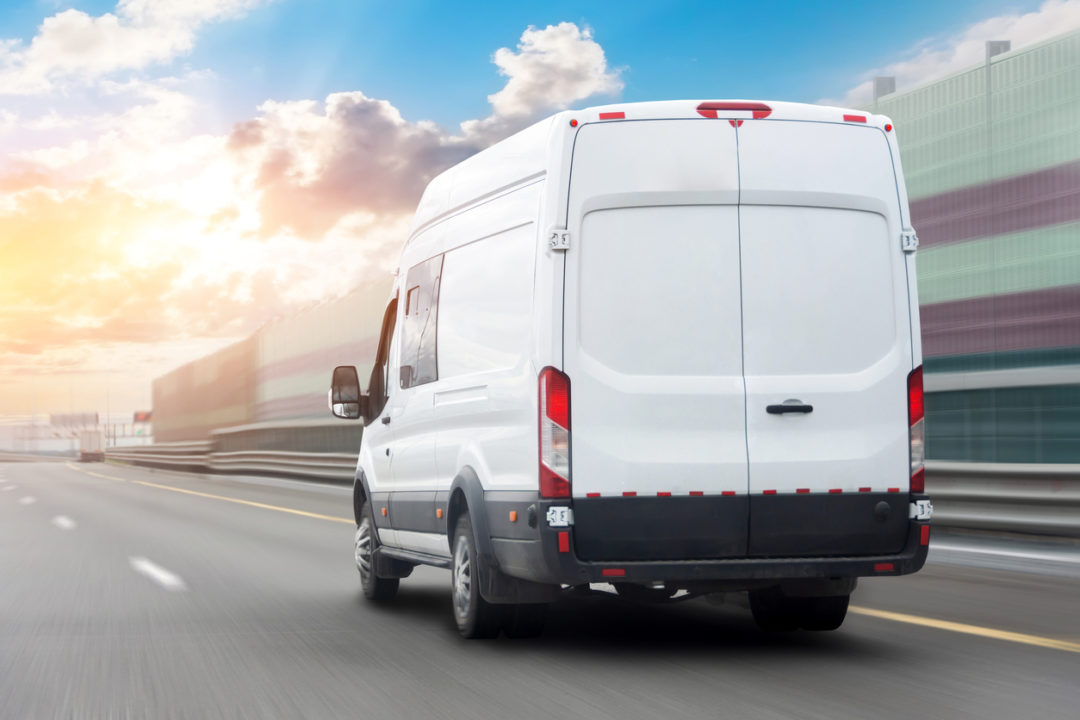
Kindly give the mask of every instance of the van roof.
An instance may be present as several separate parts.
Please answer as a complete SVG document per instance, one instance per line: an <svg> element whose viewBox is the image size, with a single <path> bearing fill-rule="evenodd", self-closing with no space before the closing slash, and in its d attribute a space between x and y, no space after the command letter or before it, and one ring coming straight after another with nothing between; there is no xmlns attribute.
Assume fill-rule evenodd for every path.
<svg viewBox="0 0 1080 720"><path fill-rule="evenodd" d="M739 120L754 119L843 123L847 122L882 127L891 122L887 117L855 109L783 101L737 99L733 100L680 100L609 104L557 113L485 149L438 175L429 183L418 205L409 233L410 240L417 232L438 219L472 203L533 179L541 178L547 170L549 150L553 144L561 145L562 136L585 124L625 120L656 119L692 119L709 118Z"/></svg>

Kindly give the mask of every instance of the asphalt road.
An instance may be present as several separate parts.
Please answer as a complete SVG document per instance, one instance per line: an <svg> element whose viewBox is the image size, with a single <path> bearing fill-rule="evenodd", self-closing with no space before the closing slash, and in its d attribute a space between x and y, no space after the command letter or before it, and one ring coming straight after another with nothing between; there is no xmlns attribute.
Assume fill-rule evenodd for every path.
<svg viewBox="0 0 1080 720"><path fill-rule="evenodd" d="M353 529L349 493L344 489L283 480L186 476L108 464L0 463L0 718L336 717L421 718L1071 718L1080 717L1080 573L1072 565L1016 555L997 568L964 562L962 550L910 577L863 580L852 601L858 608L837 633L759 633L744 606L695 600L671 606L638 606L604 594L566 600L554 606L545 635L535 640L463 641L451 620L448 572L419 567L389 607L369 606L361 596L351 554Z"/></svg>

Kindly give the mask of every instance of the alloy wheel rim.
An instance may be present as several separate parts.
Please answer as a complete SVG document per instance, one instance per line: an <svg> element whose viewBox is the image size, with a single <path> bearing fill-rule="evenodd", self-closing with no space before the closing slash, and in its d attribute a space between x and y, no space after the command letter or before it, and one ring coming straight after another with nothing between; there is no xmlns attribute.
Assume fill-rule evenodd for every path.
<svg viewBox="0 0 1080 720"><path fill-rule="evenodd" d="M468 545L464 538L459 538L455 554L453 577L454 600L455 610L459 618L466 618L470 609L471 597L471 560Z"/></svg>
<svg viewBox="0 0 1080 720"><path fill-rule="evenodd" d="M372 537L370 523L365 519L357 529L355 541L355 559L357 567L365 582L371 573Z"/></svg>

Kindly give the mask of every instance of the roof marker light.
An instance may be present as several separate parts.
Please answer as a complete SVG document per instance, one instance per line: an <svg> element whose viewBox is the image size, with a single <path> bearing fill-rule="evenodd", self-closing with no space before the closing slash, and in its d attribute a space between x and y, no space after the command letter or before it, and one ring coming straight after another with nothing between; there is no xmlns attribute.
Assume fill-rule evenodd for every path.
<svg viewBox="0 0 1080 720"><path fill-rule="evenodd" d="M696 109L700 116L712 119L717 119L720 112L741 111L750 111L754 119L762 119L767 117L772 113L772 108L760 102L729 102L704 102L698 105Z"/></svg>
<svg viewBox="0 0 1080 720"><path fill-rule="evenodd" d="M598 114L600 120L604 120L625 119L625 112L602 112Z"/></svg>
<svg viewBox="0 0 1080 720"><path fill-rule="evenodd" d="M868 119L864 116L858 115L844 114L843 118L845 122L853 122L866 123Z"/></svg>
<svg viewBox="0 0 1080 720"><path fill-rule="evenodd" d="M579 122L575 119L571 119L568 124L572 127L577 127L578 123Z"/></svg>
<svg viewBox="0 0 1080 720"><path fill-rule="evenodd" d="M887 123L884 127L885 131L887 132L892 131L893 127L892 124Z"/></svg>

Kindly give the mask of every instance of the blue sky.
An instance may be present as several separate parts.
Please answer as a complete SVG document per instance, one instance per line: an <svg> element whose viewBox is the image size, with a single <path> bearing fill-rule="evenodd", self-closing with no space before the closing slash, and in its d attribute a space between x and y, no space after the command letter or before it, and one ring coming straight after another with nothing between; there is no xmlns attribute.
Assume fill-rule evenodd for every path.
<svg viewBox="0 0 1080 720"><path fill-rule="evenodd" d="M897 60L927 39L947 37L986 17L1035 10L1038 0L908 0L901 2L585 2L577 1L467 3L408 0L369 2L358 0L278 0L237 20L210 24L200 32L194 50L176 66L211 70L217 77L206 86L220 123L248 116L263 100L320 99L334 91L356 90L393 102L409 120L430 119L450 127L487 112L487 96L504 85L490 59L497 47L514 47L524 28L568 21L591 28L611 67L620 68L626 101L696 97L761 97L812 102L823 97L840 97L864 72ZM5 2L0 3L0 38L31 38L44 17L69 6L97 16L115 9L114 1L74 2Z"/></svg>

